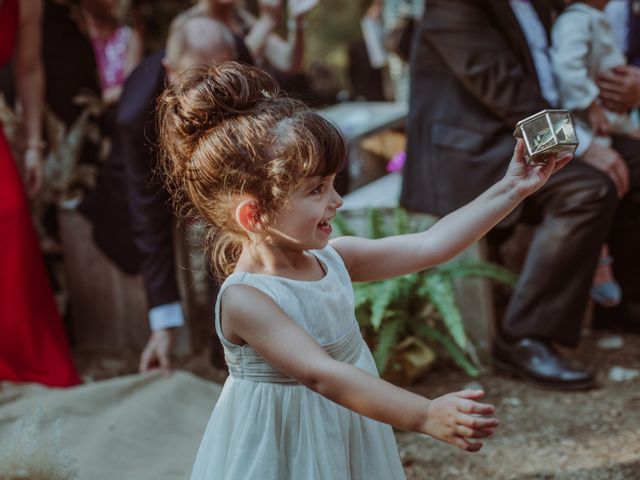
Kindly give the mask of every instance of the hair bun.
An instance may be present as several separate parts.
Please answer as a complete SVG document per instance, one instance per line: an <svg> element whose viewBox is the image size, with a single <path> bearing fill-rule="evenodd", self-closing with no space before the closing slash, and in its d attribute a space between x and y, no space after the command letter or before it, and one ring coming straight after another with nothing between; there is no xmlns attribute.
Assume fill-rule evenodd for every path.
<svg viewBox="0 0 640 480"><path fill-rule="evenodd" d="M183 133L189 136L195 135L199 136L231 116L248 113L260 107L266 99L275 97L278 93L279 88L275 80L265 72L236 62L227 62L222 64L210 67L193 68L182 74L170 88L173 90L174 112L179 117L184 128Z"/></svg>

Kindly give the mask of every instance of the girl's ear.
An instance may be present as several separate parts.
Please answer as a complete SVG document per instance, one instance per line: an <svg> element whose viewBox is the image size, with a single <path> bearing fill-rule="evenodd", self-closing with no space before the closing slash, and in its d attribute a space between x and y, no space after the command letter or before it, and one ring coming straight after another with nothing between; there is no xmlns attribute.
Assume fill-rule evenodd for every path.
<svg viewBox="0 0 640 480"><path fill-rule="evenodd" d="M258 207L253 199L245 199L238 204L235 211L235 218L238 224L245 230L252 233L256 233L260 228Z"/></svg>

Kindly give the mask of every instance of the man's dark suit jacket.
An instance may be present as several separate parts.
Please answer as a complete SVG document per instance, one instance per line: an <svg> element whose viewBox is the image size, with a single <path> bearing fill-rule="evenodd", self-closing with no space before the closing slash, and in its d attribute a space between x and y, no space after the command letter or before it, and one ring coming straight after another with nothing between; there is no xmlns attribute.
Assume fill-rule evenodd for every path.
<svg viewBox="0 0 640 480"><path fill-rule="evenodd" d="M159 52L148 57L131 73L124 86L117 113L116 130L112 150L100 174L95 198L89 208L93 212L94 236L96 242L125 272L132 273L142 272L149 302L149 308L173 302L179 301L174 262L173 217L169 202L169 196L156 172L158 159L157 146L158 140L155 111L157 99L166 85L165 71L161 63L164 53Z"/></svg>
<svg viewBox="0 0 640 480"><path fill-rule="evenodd" d="M411 65L411 97L408 129L407 162L405 166L401 203L411 209L444 215L472 200L500 178L505 172L515 144L512 133L516 122L549 106L541 92L533 60L526 40L508 0L429 0L414 41ZM530 0L547 30L562 7L562 0ZM518 214L514 212L509 221L514 221Z"/></svg>

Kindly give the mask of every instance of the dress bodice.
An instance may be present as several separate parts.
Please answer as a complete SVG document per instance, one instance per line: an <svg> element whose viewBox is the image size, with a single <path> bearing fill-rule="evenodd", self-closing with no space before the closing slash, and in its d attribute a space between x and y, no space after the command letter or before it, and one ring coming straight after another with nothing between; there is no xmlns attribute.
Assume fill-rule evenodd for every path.
<svg viewBox="0 0 640 480"><path fill-rule="evenodd" d="M340 256L330 245L324 249L311 252L323 266L326 275L318 281L303 281L268 275L245 273L237 273L230 275L221 287L216 308L216 330L225 350L225 357L231 374L238 378L283 383L291 382L266 362L248 345L235 345L225 338L221 328L220 317L220 300L226 288L234 284L242 284L254 287L267 295L294 321L308 333L334 358L340 361L351 363L359 356L363 342L354 313L354 302L353 291L349 275Z"/></svg>
<svg viewBox="0 0 640 480"><path fill-rule="evenodd" d="M0 2L0 67L4 66L11 58L13 53L19 21L19 0L4 0Z"/></svg>

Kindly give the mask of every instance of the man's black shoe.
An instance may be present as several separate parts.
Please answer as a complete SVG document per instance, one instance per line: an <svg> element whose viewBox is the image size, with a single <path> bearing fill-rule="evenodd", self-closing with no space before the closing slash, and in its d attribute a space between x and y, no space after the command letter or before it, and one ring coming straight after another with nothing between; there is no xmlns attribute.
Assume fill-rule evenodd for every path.
<svg viewBox="0 0 640 480"><path fill-rule="evenodd" d="M591 370L571 365L565 360L549 345L539 340L528 338L521 339L512 344L506 342L498 336L494 342L492 355L494 368L498 370L518 376L539 387L556 390L578 390L590 388L595 385L595 376Z"/></svg>

